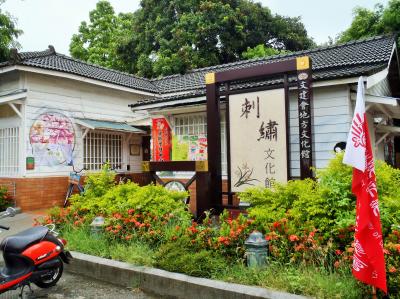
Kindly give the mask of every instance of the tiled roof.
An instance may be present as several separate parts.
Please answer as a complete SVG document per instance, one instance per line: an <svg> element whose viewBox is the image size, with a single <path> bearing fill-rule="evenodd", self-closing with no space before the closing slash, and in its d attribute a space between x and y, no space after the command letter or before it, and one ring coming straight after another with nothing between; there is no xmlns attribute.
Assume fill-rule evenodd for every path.
<svg viewBox="0 0 400 299"><path fill-rule="evenodd" d="M205 94L205 84L204 77L206 73L223 71L248 67L291 59L297 57L306 55L310 56L312 60L313 78L315 81L350 77L362 75L368 75L387 67L393 48L395 40L395 36L392 35L380 36L338 45L318 48L311 50L296 52L284 55L279 55L256 59L242 61L199 69L192 70L183 75L174 75L151 81L159 88L161 96L146 100L141 101L131 106L139 106L147 104L186 98L203 95ZM243 83L230 86L233 89L239 89L252 86L271 85L281 83L281 80L263 80L263 81ZM289 81L294 81L296 77L289 77ZM181 93L178 95L172 95L177 92Z"/></svg>
<svg viewBox="0 0 400 299"><path fill-rule="evenodd" d="M24 52L20 53L14 52L11 61L6 64L9 65L15 64L53 70L77 75L85 77L134 89L154 93L158 93L158 89L150 80L114 70L91 64L57 53L51 45L48 50L37 52Z"/></svg>
<svg viewBox="0 0 400 299"><path fill-rule="evenodd" d="M282 55L243 61L192 70L183 75L174 75L151 80L109 69L77 60L67 56L56 53L51 45L48 50L37 52L26 52L20 53L14 52L10 62L0 64L0 67L16 64L53 70L74 74L142 91L158 94L159 96L136 103L131 106L139 106L151 103L163 102L178 99L201 96L205 94L205 84L204 77L206 73L237 69L291 59L300 56L308 55L312 58L313 77L314 81L351 77L374 73L386 67L390 59L395 39L394 35L385 35L339 45L324 47ZM251 86L274 85L282 82L280 78L275 80L265 80L240 83L231 86L232 89L239 89ZM296 77L289 77L289 81L294 81Z"/></svg>

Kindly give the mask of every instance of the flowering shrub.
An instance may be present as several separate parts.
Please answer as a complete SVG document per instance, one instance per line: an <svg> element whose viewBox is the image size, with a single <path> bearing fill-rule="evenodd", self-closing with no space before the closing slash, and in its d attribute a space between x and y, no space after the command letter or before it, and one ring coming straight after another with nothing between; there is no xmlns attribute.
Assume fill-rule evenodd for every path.
<svg viewBox="0 0 400 299"><path fill-rule="evenodd" d="M354 249L355 198L351 192L351 168L341 164L342 156L338 155L325 170L319 171L317 180L290 181L287 185L276 184L273 189L259 188L251 188L240 194L240 198L252 203L248 219L242 215L235 219L230 218L228 212L224 211L217 220L209 215L200 223L194 222L182 200L188 195L184 192L169 191L160 186L149 185L141 187L131 182L115 185L113 173L106 169L99 174L89 176L87 181L89 185L84 195L74 195L71 200L71 206L66 209L53 209L43 222L86 229L95 216L103 215L106 221L104 239L110 244L120 244L126 246L135 242L144 244L155 251L156 266L172 271L183 272L194 276L212 277L224 263L236 265L243 263L245 247L244 242L253 230L260 230L269 242L270 261L274 263L309 266L339 275L350 272ZM376 167L387 271L389 292L394 299L400 292L400 193L396 191L400 185L400 171L378 161Z"/></svg>
<svg viewBox="0 0 400 299"><path fill-rule="evenodd" d="M276 184L273 189L259 188L251 188L240 194L241 200L251 202L252 206L249 210L250 217L254 219L254 225L260 230L266 233L266 237L270 242L270 251L275 260L283 262L314 264L330 269L342 268L349 269L352 263L355 216L355 198L351 191L352 169L342 163L343 154L338 154L330 163L326 169L318 172L318 180L306 180L290 181L287 185ZM400 193L397 188L400 184L400 170L393 168L381 161L377 161L376 168L379 202L385 250L386 266L388 274L388 285L392 294L400 292L399 284L400 258L398 231L392 228L400 226Z"/></svg>
<svg viewBox="0 0 400 299"><path fill-rule="evenodd" d="M12 205L12 198L9 194L7 188L3 187L0 187L0 211L4 210L8 207Z"/></svg>

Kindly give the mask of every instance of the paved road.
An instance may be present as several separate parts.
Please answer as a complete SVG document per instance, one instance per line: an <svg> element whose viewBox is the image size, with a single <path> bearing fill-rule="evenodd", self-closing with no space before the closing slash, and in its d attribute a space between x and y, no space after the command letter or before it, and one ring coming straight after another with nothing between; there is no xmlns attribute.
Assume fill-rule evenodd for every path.
<svg viewBox="0 0 400 299"><path fill-rule="evenodd" d="M108 298L117 299L155 299L160 297L150 296L137 289L127 289L80 276L72 275L68 273L64 273L57 285L48 289L41 289L33 285L32 288L35 293L31 294L28 288L24 288L24 299L37 299L41 298L52 299L110 299ZM12 291L0 295L0 299L18 299L19 291Z"/></svg>

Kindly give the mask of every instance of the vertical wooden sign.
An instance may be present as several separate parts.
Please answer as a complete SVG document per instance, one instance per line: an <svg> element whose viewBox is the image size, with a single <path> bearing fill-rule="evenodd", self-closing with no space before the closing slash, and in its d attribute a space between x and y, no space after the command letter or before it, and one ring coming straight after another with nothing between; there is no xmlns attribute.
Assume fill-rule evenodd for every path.
<svg viewBox="0 0 400 299"><path fill-rule="evenodd" d="M298 103L299 133L300 155L300 173L301 179L309 178L312 177L312 172L311 168L313 159L312 154L313 150L312 145L312 115L311 106L312 92L311 85L312 79L311 62L308 56L296 58L297 70Z"/></svg>

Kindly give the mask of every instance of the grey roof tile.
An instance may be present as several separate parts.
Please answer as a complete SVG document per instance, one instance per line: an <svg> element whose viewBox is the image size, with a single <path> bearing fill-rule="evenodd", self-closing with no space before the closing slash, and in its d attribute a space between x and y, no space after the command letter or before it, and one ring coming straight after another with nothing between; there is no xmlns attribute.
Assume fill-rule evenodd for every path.
<svg viewBox="0 0 400 299"><path fill-rule="evenodd" d="M192 70L183 75L175 75L166 77L152 81L159 89L162 94L196 89L205 87L204 77L207 72L217 72L242 68L286 60L301 56L307 55L311 57L313 71L316 72L323 69L325 72L318 75L317 79L325 78L329 76L333 77L340 76L343 70L351 75L350 67L355 67L354 72L358 71L356 66L365 65L371 66L389 61L392 51L395 39L393 35L388 36L380 36L367 39L334 46L322 47L311 50L296 52L284 55L279 55L263 58L235 62L227 64Z"/></svg>
<svg viewBox="0 0 400 299"><path fill-rule="evenodd" d="M310 50L250 60L241 61L192 70L182 75L174 75L151 80L91 64L57 53L51 45L47 50L39 52L30 52L14 53L12 61L0 64L0 67L17 64L70 73L142 91L158 94L156 97L139 102L131 106L138 106L146 104L205 95L205 84L204 77L206 73L237 69L291 59L300 56L308 55L312 58L313 77L315 81L371 74L382 69L388 65L395 41L395 35L379 36L362 40L339 45L318 48ZM279 84L281 80L261 80L232 84L231 89L239 89L251 86L257 86ZM294 81L295 77L289 77L289 81ZM179 91L180 95L173 95Z"/></svg>
<svg viewBox="0 0 400 299"><path fill-rule="evenodd" d="M55 52L53 47L50 45L48 50L37 52L28 52L16 53L9 64L15 63L16 64L64 72L102 81L134 89L158 94L158 88L148 79L139 77L126 73L121 72L96 65L87 63Z"/></svg>

